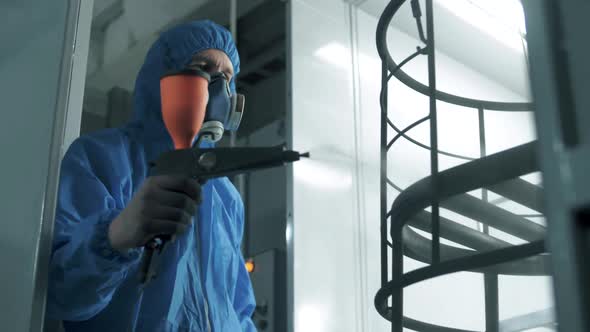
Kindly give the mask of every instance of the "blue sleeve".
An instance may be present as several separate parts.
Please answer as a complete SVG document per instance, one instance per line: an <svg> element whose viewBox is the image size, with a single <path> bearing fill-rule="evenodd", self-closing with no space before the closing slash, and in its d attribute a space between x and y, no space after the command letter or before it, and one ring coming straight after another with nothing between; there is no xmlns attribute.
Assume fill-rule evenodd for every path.
<svg viewBox="0 0 590 332"><path fill-rule="evenodd" d="M120 254L111 247L108 240L108 225L120 212L115 203L115 199L109 192L104 184L94 173L96 165L92 165L88 158L87 149L83 143L78 140L72 144L62 162L54 231L52 254L50 265L47 310L47 315L52 319L73 321L88 320L107 306L117 288L125 278L129 267L140 258L140 250L132 250L125 254Z"/></svg>
<svg viewBox="0 0 590 332"><path fill-rule="evenodd" d="M254 312L256 305L254 294L249 275L246 269L243 256L240 252L238 263L239 264L234 297L234 309L239 318L243 332L256 332L257 330L252 320L252 316ZM239 204L239 206L236 218L242 230L243 230L244 220L244 211L243 204ZM241 252L240 247L242 235L243 231L240 231L237 251Z"/></svg>

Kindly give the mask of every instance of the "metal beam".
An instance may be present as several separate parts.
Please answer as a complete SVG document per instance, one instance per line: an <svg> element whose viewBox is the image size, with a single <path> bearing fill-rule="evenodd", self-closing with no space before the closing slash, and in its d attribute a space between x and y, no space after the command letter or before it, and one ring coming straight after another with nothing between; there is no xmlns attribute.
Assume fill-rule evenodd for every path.
<svg viewBox="0 0 590 332"><path fill-rule="evenodd" d="M531 70L531 85L536 107L535 117L539 139L538 154L544 182L549 247L554 273L555 297L559 330L565 332L590 332L590 287L587 282L590 278L590 212L590 202L588 186L590 175L583 167L589 163L590 138L588 134L590 101L588 90L590 83L590 48L584 32L590 30L590 2L576 0L527 0L522 2L525 9Z"/></svg>
<svg viewBox="0 0 590 332"><path fill-rule="evenodd" d="M109 24L120 17L124 12L123 0L116 0L103 10L99 13L95 13L95 14L92 20L92 34L104 31Z"/></svg>
<svg viewBox="0 0 590 332"><path fill-rule="evenodd" d="M283 39L271 46L263 52L256 56L250 59L246 60L240 74L241 77L244 77L253 72L258 72L261 68L263 66L273 60L279 58L285 58L285 43Z"/></svg>

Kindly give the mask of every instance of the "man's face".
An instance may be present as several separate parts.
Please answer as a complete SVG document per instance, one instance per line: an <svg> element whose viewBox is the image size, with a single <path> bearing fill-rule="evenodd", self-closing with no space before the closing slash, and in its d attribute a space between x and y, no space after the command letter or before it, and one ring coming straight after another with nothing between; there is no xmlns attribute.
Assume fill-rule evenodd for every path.
<svg viewBox="0 0 590 332"><path fill-rule="evenodd" d="M223 72L226 76L227 80L230 81L234 74L233 66L228 56L222 51L214 49L209 49L200 52L194 55L189 67L197 67L211 74L219 72Z"/></svg>

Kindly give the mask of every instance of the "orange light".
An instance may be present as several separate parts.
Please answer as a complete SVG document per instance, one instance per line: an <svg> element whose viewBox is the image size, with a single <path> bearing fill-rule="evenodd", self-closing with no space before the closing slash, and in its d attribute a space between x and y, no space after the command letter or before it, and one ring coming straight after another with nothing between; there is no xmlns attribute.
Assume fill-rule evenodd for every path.
<svg viewBox="0 0 590 332"><path fill-rule="evenodd" d="M253 260L249 260L245 262L246 271L247 269L248 273L252 273L253 272L255 268L255 264L254 264Z"/></svg>

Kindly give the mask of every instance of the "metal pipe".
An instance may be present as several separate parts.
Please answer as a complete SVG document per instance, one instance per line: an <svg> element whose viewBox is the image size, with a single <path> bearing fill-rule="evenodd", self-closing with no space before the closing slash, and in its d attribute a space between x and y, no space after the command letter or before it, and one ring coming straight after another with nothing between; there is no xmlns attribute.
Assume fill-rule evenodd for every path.
<svg viewBox="0 0 590 332"><path fill-rule="evenodd" d="M519 178L496 184L488 187L489 190L506 198L529 208L542 213L544 209L543 210L542 198L543 192L542 188Z"/></svg>
<svg viewBox="0 0 590 332"><path fill-rule="evenodd" d="M382 85L381 98L380 102L381 106L381 142L380 157L381 161L380 184L380 222L381 252L381 282L382 286L386 284L388 280L388 253L387 244L388 238L387 229L387 185L388 181L387 176L387 127L386 122L387 116L387 68L385 64L383 64L382 73Z"/></svg>
<svg viewBox="0 0 590 332"><path fill-rule="evenodd" d="M485 125L485 114L483 108L479 108L478 111L479 138L480 148L480 158L487 156L486 148ZM482 191L482 200L488 203L488 193L487 189L483 188ZM482 231L487 234L489 230L487 225L482 223L478 223L478 228L481 228Z"/></svg>
<svg viewBox="0 0 590 332"><path fill-rule="evenodd" d="M493 227L524 240L531 241L538 240L544 237L546 233L545 227L527 219L516 215L506 210L481 200L468 194L461 194L452 197L442 202L441 206L459 214Z"/></svg>
<svg viewBox="0 0 590 332"><path fill-rule="evenodd" d="M444 217L440 217L441 231L441 237L477 251L488 251L502 248L510 246L511 244L484 233L478 231L474 229L453 221ZM422 211L409 221L409 225L425 232L430 232L430 220L431 216L429 212L425 211Z"/></svg>
<svg viewBox="0 0 590 332"><path fill-rule="evenodd" d="M487 273L484 276L485 315L486 327L486 332L498 332L499 328L499 299L498 278L497 274ZM478 112L479 138L480 144L480 157L485 157L487 154L485 125L485 110L479 107ZM488 190L485 188L482 189L482 201L488 204ZM484 223L480 223L482 230L485 234L489 234L489 226Z"/></svg>
<svg viewBox="0 0 590 332"><path fill-rule="evenodd" d="M516 262L508 262L492 266L478 267L467 269L469 271L483 273L487 273L518 276L546 276L548 273L548 255L541 256L527 257ZM404 254L408 257L427 264L431 264L430 245L431 240L414 231L409 227L404 227L403 232ZM450 261L481 254L481 252L464 249L445 244L441 244L441 256L442 260L440 264L446 263ZM484 252L486 253L495 252L502 252L503 249L515 247L511 245L506 247ZM433 268L438 265L432 265Z"/></svg>
<svg viewBox="0 0 590 332"><path fill-rule="evenodd" d="M229 17L230 31L235 44L238 45L237 32L238 10L238 0L230 0ZM245 204L247 203L246 179L246 175L240 174L235 177L235 184L237 189ZM229 141L230 139L229 146L232 147L236 147L237 143L237 132L233 131L230 134ZM243 246L243 250L247 253L249 250L247 241ZM235 82L237 86L237 78L234 78L234 82ZM249 238L249 234L245 236ZM249 229L248 227L245 228Z"/></svg>
<svg viewBox="0 0 590 332"><path fill-rule="evenodd" d="M513 261L540 254L545 252L545 242L541 240L522 245L496 250L492 252L477 254L448 261L442 262L435 266L429 266L408 272L402 276L401 280L393 280L389 282L377 292L375 299L375 307L383 318L390 319L392 322L398 318L392 315L390 317L390 312L394 312L401 309L394 307L390 309L387 304L389 297L396 294L396 289L401 289L425 280L434 278L440 276L467 270L475 270ZM397 304L392 297L393 305Z"/></svg>
<svg viewBox="0 0 590 332"><path fill-rule="evenodd" d="M230 0L229 20L230 22L230 31L234 40L234 41L237 45L237 30L238 8L238 0Z"/></svg>
<svg viewBox="0 0 590 332"><path fill-rule="evenodd" d="M485 273L484 278L485 309L486 329L486 332L499 332L499 312L498 275L491 273Z"/></svg>
<svg viewBox="0 0 590 332"><path fill-rule="evenodd" d="M433 6L433 0L426 0L427 41L428 63L429 96L430 108L429 116L430 122L430 150L431 170L432 188L435 192L438 191L438 174L439 170L438 159L438 135L436 95L436 77L435 46ZM440 261L440 243L439 204L437 199L433 195L431 203L432 217L432 261L434 265Z"/></svg>
<svg viewBox="0 0 590 332"><path fill-rule="evenodd" d="M434 193L430 176L415 183L409 187L397 197L392 206L391 211L392 224L397 226L392 228L392 234L394 229L402 227L414 215L428 206L434 196L439 200L444 200L456 195L500 182L504 180L530 173L537 170L535 151L536 143L528 143L474 161L451 168L439 173L439 184L438 191Z"/></svg>
<svg viewBox="0 0 590 332"><path fill-rule="evenodd" d="M474 270L483 269L496 266L502 264L536 256L545 252L545 242L540 240L525 244L497 250L490 252L476 254L451 261L444 262L437 266L429 266L411 271L404 275L401 286L406 287L431 278L467 270Z"/></svg>

